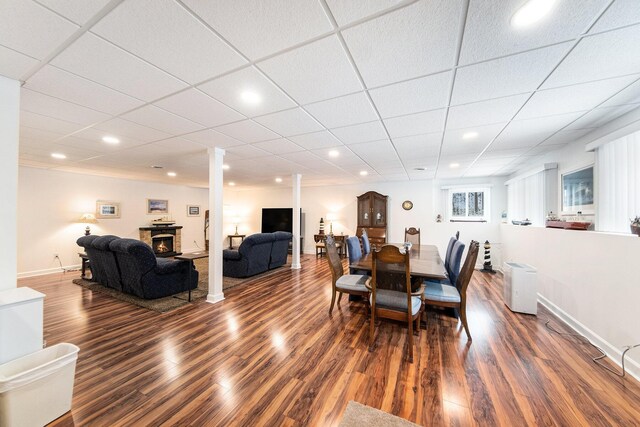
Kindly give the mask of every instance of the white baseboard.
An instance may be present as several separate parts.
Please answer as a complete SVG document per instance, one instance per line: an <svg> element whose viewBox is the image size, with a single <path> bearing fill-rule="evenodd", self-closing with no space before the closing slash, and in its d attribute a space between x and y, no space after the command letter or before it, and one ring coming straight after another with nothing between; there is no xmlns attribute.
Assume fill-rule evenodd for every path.
<svg viewBox="0 0 640 427"><path fill-rule="evenodd" d="M77 270L81 268L81 264L74 265L70 265L61 267L56 267L47 269L30 271L23 272L19 272L17 275L18 278L25 278L45 275L49 274L62 272L64 268L64 270Z"/></svg>
<svg viewBox="0 0 640 427"><path fill-rule="evenodd" d="M538 292L538 302L544 306L566 324L575 331L588 339L594 344L602 349L610 360L617 366L621 368L621 364L622 350L614 346L599 336L542 295ZM626 372L640 382L640 364L626 356L625 362ZM632 345L637 343L626 343Z"/></svg>
<svg viewBox="0 0 640 427"><path fill-rule="evenodd" d="M208 294L206 300L209 303L213 303L211 304L217 303L225 299L224 296L223 292L216 294Z"/></svg>

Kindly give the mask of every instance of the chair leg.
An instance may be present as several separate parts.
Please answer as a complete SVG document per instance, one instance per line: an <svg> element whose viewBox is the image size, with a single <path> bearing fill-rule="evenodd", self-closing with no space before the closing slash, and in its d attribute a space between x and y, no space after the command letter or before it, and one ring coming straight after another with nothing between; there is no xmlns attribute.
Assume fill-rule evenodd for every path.
<svg viewBox="0 0 640 427"><path fill-rule="evenodd" d="M466 311L466 304L461 306L459 310L460 318L467 335L469 341L473 341L472 340L467 322Z"/></svg>
<svg viewBox="0 0 640 427"><path fill-rule="evenodd" d="M343 294L342 292L339 292L338 298L338 302L337 303L339 307L340 305L341 299Z"/></svg>
<svg viewBox="0 0 640 427"><path fill-rule="evenodd" d="M369 351L372 351L373 347L374 340L375 326L374 324L375 320L375 310L372 308L371 312L370 321L369 343Z"/></svg>
<svg viewBox="0 0 640 427"><path fill-rule="evenodd" d="M331 314L333 309L336 298L336 290L332 291L332 298L330 307L329 314Z"/></svg>
<svg viewBox="0 0 640 427"><path fill-rule="evenodd" d="M408 327L409 337L408 341L409 349L409 359L410 363L413 363L413 320L409 316Z"/></svg>

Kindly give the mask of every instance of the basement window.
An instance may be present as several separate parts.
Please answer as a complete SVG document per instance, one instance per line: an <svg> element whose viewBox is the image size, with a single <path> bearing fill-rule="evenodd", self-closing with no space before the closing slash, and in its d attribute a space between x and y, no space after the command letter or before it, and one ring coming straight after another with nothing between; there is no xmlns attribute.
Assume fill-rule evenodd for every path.
<svg viewBox="0 0 640 427"><path fill-rule="evenodd" d="M488 222L490 217L490 188L450 188L448 194L448 217L451 222Z"/></svg>

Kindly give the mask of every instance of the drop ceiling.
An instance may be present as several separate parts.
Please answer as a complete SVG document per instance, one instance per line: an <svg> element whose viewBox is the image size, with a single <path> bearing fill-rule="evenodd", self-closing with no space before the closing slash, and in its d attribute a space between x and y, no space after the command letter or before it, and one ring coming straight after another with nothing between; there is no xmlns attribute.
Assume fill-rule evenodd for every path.
<svg viewBox="0 0 640 427"><path fill-rule="evenodd" d="M199 0L96 0L77 2L61 0L3 0L0 4L0 75L23 81L21 104L20 163L27 166L207 187L208 179L207 147L225 148L225 180L240 186L276 185L273 179L301 172L305 186L362 182L507 175L533 156L556 150L640 105L640 6L637 0L557 0L550 14L529 28L516 30L509 21L524 0L411 0L237 0L204 2ZM246 102L241 96L248 91L260 97L260 103ZM118 137L120 144L110 145L100 141L106 135ZM51 158L52 151L67 155L65 160Z"/></svg>

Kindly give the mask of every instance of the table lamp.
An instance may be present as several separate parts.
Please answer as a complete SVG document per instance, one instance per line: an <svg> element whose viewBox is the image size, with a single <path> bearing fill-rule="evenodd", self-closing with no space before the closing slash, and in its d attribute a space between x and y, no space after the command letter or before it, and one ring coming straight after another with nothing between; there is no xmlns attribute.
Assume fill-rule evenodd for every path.
<svg viewBox="0 0 640 427"><path fill-rule="evenodd" d="M85 233L85 235L90 235L90 228L89 224L96 223L97 223L97 219L93 213L83 213L77 222L80 223L86 224Z"/></svg>

